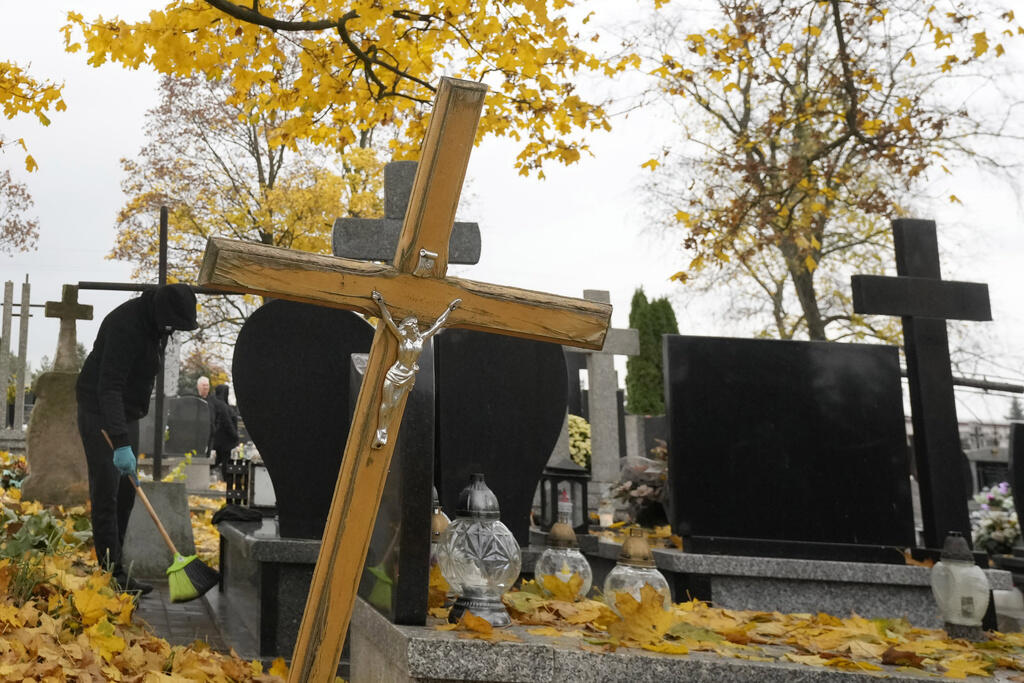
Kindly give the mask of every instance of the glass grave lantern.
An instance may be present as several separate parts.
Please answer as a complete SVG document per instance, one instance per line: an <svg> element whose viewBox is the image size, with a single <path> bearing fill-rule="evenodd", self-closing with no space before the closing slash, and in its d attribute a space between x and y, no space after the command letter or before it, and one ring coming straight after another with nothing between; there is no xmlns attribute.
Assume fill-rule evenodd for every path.
<svg viewBox="0 0 1024 683"><path fill-rule="evenodd" d="M431 524L430 531L430 568L432 572L439 564L438 553L438 549L439 543L444 532L450 524L450 520L442 510L436 488L437 487L433 487Z"/></svg>
<svg viewBox="0 0 1024 683"><path fill-rule="evenodd" d="M534 574L537 582L546 596L575 601L584 597L589 593L593 577L591 567L583 554L579 551L576 535L569 523L572 505L566 490L559 502L559 519L547 533L546 548L535 565Z"/></svg>
<svg viewBox="0 0 1024 683"><path fill-rule="evenodd" d="M611 608L618 612L615 597L617 593L629 593L636 601L641 601L641 591L644 585L649 585L663 596L662 607L669 611L672 607L671 593L666 578L656 569L653 555L641 528L632 528L629 535L624 542L616 565L606 577L603 588L605 599Z"/></svg>
<svg viewBox="0 0 1024 683"><path fill-rule="evenodd" d="M965 538L958 532L951 531L946 537L939 560L931 570L931 587L943 619L947 633L952 638L963 638L976 641L985 639L982 623L990 598L990 585L982 569L977 566Z"/></svg>
<svg viewBox="0 0 1024 683"><path fill-rule="evenodd" d="M498 499L486 485L483 474L472 474L469 485L461 491L456 517L442 534L437 549L441 571L448 584L459 594L449 614L449 621L456 624L467 610L496 627L510 626L511 619L502 601L502 596L518 578L521 567L521 551L515 537L500 520Z"/></svg>
<svg viewBox="0 0 1024 683"><path fill-rule="evenodd" d="M558 504L563 494L567 494L573 503L568 522L576 534L587 534L589 530L588 505L588 482L590 478L589 471L566 457L561 457L554 462L549 463L544 469L539 482L541 507L538 525L542 531L548 531L558 520Z"/></svg>

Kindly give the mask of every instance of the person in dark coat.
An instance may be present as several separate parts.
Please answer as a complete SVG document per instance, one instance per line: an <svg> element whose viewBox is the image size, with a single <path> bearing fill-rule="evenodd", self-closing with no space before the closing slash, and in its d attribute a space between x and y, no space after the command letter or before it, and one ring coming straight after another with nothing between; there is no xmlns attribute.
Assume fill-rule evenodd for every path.
<svg viewBox="0 0 1024 683"><path fill-rule="evenodd" d="M159 364L160 353L173 330L192 330L197 327L195 294L186 284L171 284L143 292L141 296L119 305L104 318L91 351L85 361L77 381L78 425L87 460L94 543L97 560L101 567L110 569L122 590L146 593L153 587L131 579L121 561L123 541L136 494L130 478L136 477L136 454L139 439L138 420L147 414Z"/></svg>
<svg viewBox="0 0 1024 683"><path fill-rule="evenodd" d="M221 474L226 482L226 476L225 468L230 460L230 453L239 443L238 429L237 425L238 415L235 408L228 403L229 385L221 384L214 387L213 396L209 397L213 412L212 448L215 455L215 465L220 468Z"/></svg>

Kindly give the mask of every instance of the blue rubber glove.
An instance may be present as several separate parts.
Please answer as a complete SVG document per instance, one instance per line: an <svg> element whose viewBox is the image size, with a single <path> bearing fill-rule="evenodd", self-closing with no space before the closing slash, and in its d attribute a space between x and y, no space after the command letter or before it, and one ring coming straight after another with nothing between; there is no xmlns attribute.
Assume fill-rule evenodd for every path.
<svg viewBox="0 0 1024 683"><path fill-rule="evenodd" d="M136 468L136 459L131 446L122 446L115 450L113 456L113 461L114 465L123 475L130 476L135 474Z"/></svg>

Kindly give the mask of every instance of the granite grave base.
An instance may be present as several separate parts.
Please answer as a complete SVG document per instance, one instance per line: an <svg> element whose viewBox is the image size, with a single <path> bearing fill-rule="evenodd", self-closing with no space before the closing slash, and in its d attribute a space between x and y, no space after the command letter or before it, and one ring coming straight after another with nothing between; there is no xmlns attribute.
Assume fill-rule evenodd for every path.
<svg viewBox="0 0 1024 683"><path fill-rule="evenodd" d="M858 683L878 680L878 673L893 681L922 681L921 675L886 667L884 672L854 672L779 662L768 663L730 658L699 652L676 656L622 648L612 653L581 650L577 639L530 635L527 627L514 626L507 630L519 637L522 642L491 642L463 639L457 633L430 628L393 625L360 598L354 608L351 630L351 677L360 683L389 683L469 681L507 681L599 683L686 681L690 683L720 683L724 681L754 681L759 683Z"/></svg>
<svg viewBox="0 0 1024 683"><path fill-rule="evenodd" d="M930 587L930 569L922 566L701 554L654 548L655 563L669 581L675 602L694 598L711 602L719 607L743 610L777 611L785 613L823 612L842 618L854 613L867 618L903 617L917 627L941 628L942 624ZM594 572L594 585L599 586L614 565L621 548L619 544L601 539L597 553L587 553ZM1013 587L1010 571L985 570L993 590L1007 590Z"/></svg>
<svg viewBox="0 0 1024 683"><path fill-rule="evenodd" d="M226 521L219 524L221 587L216 599L215 615L226 642L244 658L290 658L297 635L320 545L318 540L280 537L276 519L267 518L257 522Z"/></svg>

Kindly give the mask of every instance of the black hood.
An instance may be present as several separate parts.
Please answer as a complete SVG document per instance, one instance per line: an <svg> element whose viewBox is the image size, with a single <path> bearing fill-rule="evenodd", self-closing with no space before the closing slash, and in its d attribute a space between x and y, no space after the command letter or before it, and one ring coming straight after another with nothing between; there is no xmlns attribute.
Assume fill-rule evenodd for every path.
<svg viewBox="0 0 1024 683"><path fill-rule="evenodd" d="M229 396L229 386L226 384L221 384L214 387L213 390L215 397L227 403Z"/></svg>
<svg viewBox="0 0 1024 683"><path fill-rule="evenodd" d="M196 296L188 285L180 283L160 286L155 290L153 300L155 322L160 330L168 328L175 330L189 331L197 328Z"/></svg>

